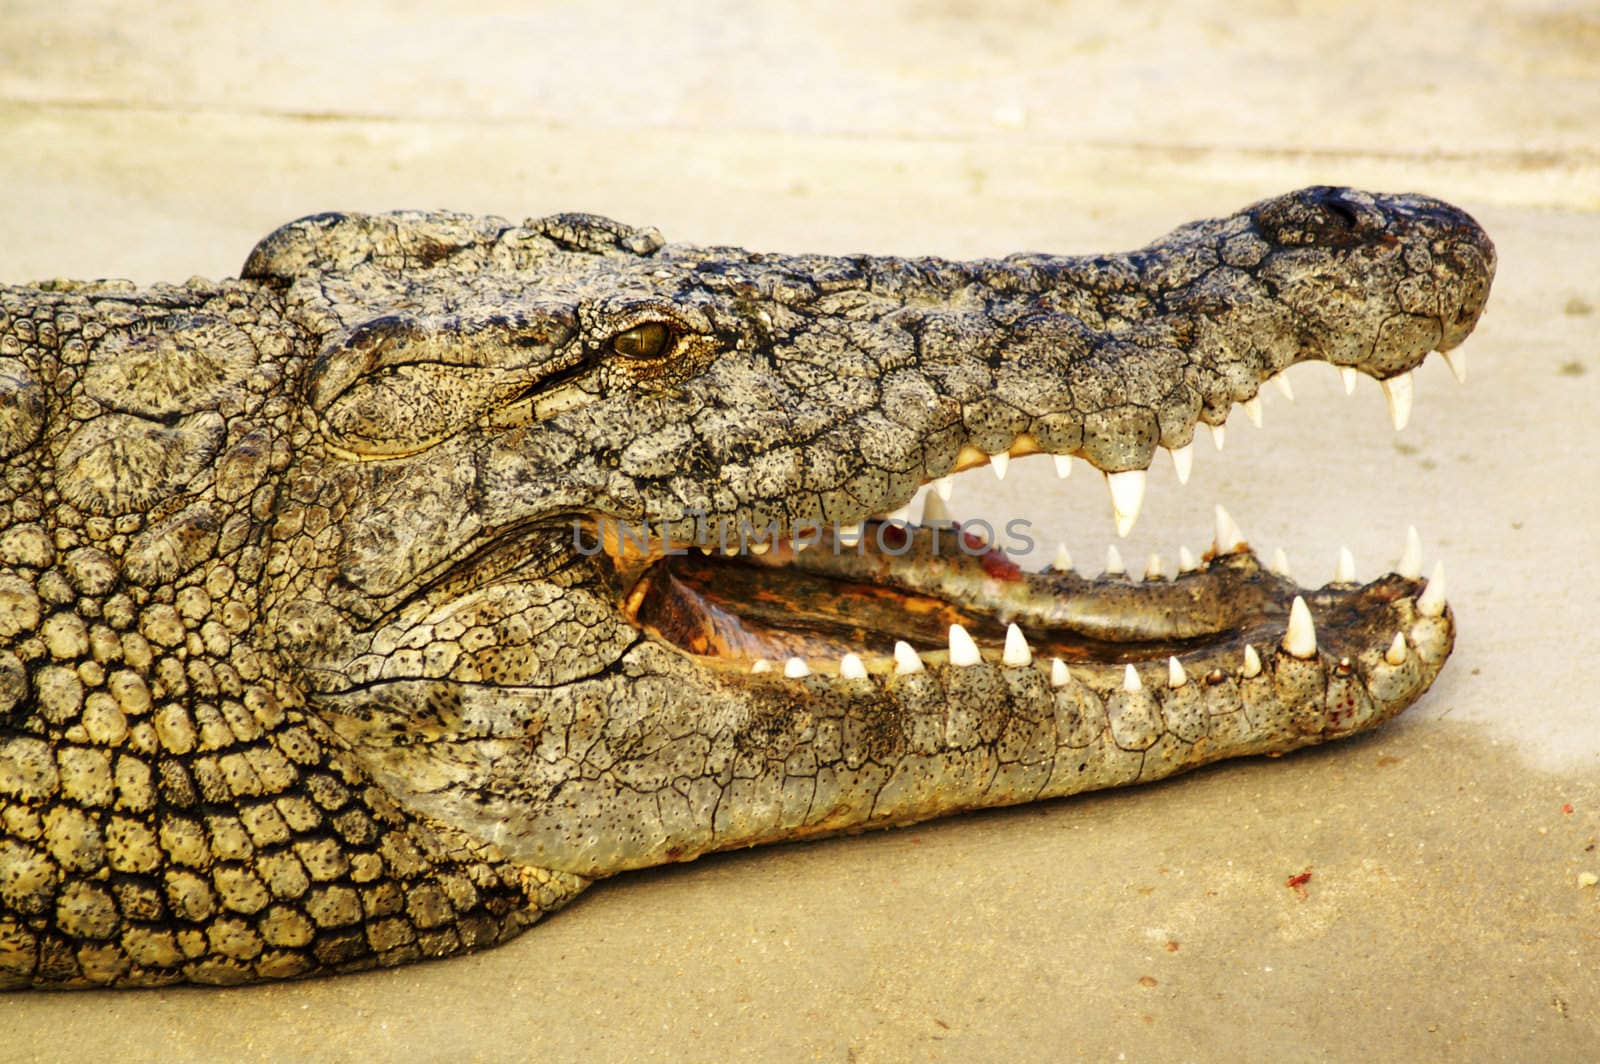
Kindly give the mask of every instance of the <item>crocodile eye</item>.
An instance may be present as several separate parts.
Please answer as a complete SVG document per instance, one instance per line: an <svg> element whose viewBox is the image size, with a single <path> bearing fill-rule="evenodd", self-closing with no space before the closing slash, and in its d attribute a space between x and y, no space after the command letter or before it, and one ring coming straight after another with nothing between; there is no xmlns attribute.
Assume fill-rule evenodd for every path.
<svg viewBox="0 0 1600 1064"><path fill-rule="evenodd" d="M619 334L612 339L611 346L616 353L629 358L646 359L659 357L666 351L671 335L669 328L658 322L649 322L638 325Z"/></svg>

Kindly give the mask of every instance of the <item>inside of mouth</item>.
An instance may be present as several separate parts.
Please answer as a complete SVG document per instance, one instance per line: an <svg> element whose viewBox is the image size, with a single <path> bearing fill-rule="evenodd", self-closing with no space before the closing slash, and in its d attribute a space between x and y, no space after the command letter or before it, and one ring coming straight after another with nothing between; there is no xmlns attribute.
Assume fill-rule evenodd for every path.
<svg viewBox="0 0 1600 1064"><path fill-rule="evenodd" d="M952 551L947 530L944 552L932 557L933 529L911 526L900 554L875 546L877 525L869 523L860 542L838 545L829 537L802 554L779 551L764 556L704 554L694 550L659 557L642 573L628 598L635 623L657 637L718 666L747 670L760 660L836 661L849 652L887 669L898 641L935 660L948 649L951 625L961 625L990 659L1000 659L1009 623L1020 625L1034 657L1105 666L1165 662L1170 655L1196 665L1231 667L1247 643L1265 651L1282 640L1292 599L1304 594L1314 614L1324 650L1337 656L1373 645L1395 599L1415 593L1413 582L1392 575L1365 585L1335 583L1313 591L1266 570L1243 544L1175 577L1137 579L1119 573L1090 578L1069 572L1024 573L997 552Z"/></svg>
<svg viewBox="0 0 1600 1064"><path fill-rule="evenodd" d="M990 600L963 601L898 585L893 576L881 581L860 580L861 566L838 566L845 574L819 572L835 563L809 560L824 544L805 554L806 563L690 553L661 558L646 571L630 597L636 622L660 638L715 665L748 671L757 661L779 662L795 656L815 663L857 653L870 668L888 669L894 642L903 640L924 657L937 658L948 649L950 625L962 625L990 660L999 660L1009 622L1021 624L1034 658L1060 658L1071 666L1163 663L1172 655L1197 668L1235 668L1246 644L1267 652L1283 639L1290 605L1297 594L1305 597L1316 620L1319 645L1336 660L1385 644L1394 632L1390 604L1418 593L1418 583L1392 573L1366 584L1332 584L1311 591L1263 569L1247 547L1208 559L1199 569L1170 579L1133 580L1121 575L1090 579L1072 574L1027 574ZM1046 607L1072 603L1073 614ZM871 550L848 555L858 560L871 557Z"/></svg>
<svg viewBox="0 0 1600 1064"><path fill-rule="evenodd" d="M752 565L746 558L692 555L662 559L647 575L636 619L666 640L694 654L747 666L760 659L837 659L848 653L887 659L894 643L902 640L922 654L946 649L951 625L961 624L979 646L999 649L1004 643L1007 623L999 613L902 588L820 575L791 566ZM1028 634L1035 652L1067 661L1119 663L1159 659L1197 649L1215 640L1208 636L1116 642L1064 629L1035 629Z"/></svg>

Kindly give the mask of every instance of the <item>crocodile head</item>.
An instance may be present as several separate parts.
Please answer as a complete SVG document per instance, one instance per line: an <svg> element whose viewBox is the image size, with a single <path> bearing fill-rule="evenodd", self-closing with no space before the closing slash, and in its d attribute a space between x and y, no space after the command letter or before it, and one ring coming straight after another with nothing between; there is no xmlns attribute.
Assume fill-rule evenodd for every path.
<svg viewBox="0 0 1600 1064"><path fill-rule="evenodd" d="M1076 258L1031 254L979 262L781 255L664 244L656 234L588 216L561 216L520 227L456 216L314 217L281 229L258 247L244 273L279 284L321 346L304 384L308 432L277 527L280 577L264 611L287 654L329 695L423 679L547 686L602 675L641 641L672 649L729 685L768 688L773 661L841 684L945 659L954 624L997 660L1014 623L1012 657L1056 658L1094 685L1113 690L1151 665L1161 680L1241 674L1280 649L1296 596L1309 605L1291 643L1323 675L1392 671L1379 716L1400 708L1429 684L1443 651L1400 668L1422 585L1414 562L1377 581L1307 590L1265 570L1224 519L1213 551L1169 580L1022 572L998 547L925 516L922 525L882 519L955 470L1025 455L1077 456L1105 474L1123 531L1138 513L1145 470L1162 447L1183 467L1200 421L1216 426L1289 364L1314 359L1382 380L1401 419L1412 371L1430 351L1450 351L1476 323L1494 273L1494 248L1468 215L1437 200L1315 187L1186 227L1133 254ZM604 587L586 607L553 618L538 590L577 570ZM1372 724L1374 713L1338 713L1318 697L1316 737Z"/></svg>
<svg viewBox="0 0 1600 1064"><path fill-rule="evenodd" d="M1491 242L1467 215L1436 200L1315 187L1182 229L1135 253L1077 258L1025 254L994 261L772 255L665 244L656 233L577 214L524 223L441 214L308 217L267 237L236 281L139 288L111 281L0 288L0 987L263 980L440 956L503 941L601 875L708 852L1154 779L1225 756L1286 751L1378 724L1423 693L1450 652L1454 626L1437 576L1424 585L1415 556L1381 579L1304 589L1263 567L1225 519L1213 550L1171 578L1022 571L999 542L940 520L935 490L917 524L892 515L957 470L1037 454L1102 470L1121 526L1132 525L1158 447L1185 469L1192 438L1294 362L1315 359L1381 379L1403 421L1413 366L1460 343L1480 314L1496 263Z"/></svg>

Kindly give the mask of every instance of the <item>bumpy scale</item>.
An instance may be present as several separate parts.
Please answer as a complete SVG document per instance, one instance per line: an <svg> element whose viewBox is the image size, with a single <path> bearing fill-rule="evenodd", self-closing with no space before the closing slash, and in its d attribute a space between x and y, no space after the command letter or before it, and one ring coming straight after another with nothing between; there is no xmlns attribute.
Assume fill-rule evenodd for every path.
<svg viewBox="0 0 1600 1064"><path fill-rule="evenodd" d="M1494 274L1493 245L1467 215L1435 200L1316 187L1183 228L1136 253L1079 258L1030 254L983 262L779 255L665 244L657 233L579 214L513 223L449 214L319 215L284 226L254 249L239 280L169 286L63 282L0 289L0 987L236 983L402 963L500 943L604 875L708 852L1151 780L1222 757L1287 750L1377 725L1423 693L1452 648L1452 615L1409 545L1402 573L1308 590L1261 568L1227 515L1205 560L1181 551L1178 575L1080 577L1066 560L1029 575L929 499L921 525L903 509L925 483L946 496L956 469L1040 452L1105 472L1120 526L1132 525L1157 446L1187 471L1196 424L1216 426L1292 363L1313 358L1388 381L1398 422L1409 407L1409 370L1467 336Z"/></svg>

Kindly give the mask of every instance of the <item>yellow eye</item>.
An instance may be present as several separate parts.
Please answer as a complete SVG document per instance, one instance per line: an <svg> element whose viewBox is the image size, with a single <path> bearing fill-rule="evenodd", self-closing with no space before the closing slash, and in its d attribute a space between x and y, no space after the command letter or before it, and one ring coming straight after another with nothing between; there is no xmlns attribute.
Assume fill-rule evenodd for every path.
<svg viewBox="0 0 1600 1064"><path fill-rule="evenodd" d="M612 349L618 354L629 358L644 359L656 358L665 353L672 335L665 325L657 322L649 322L634 327L617 335L611 342Z"/></svg>

